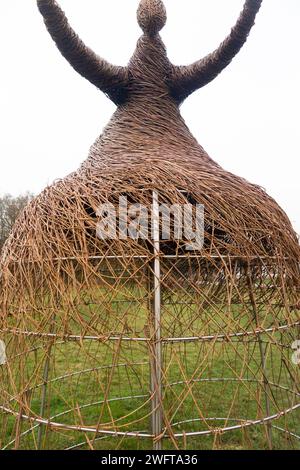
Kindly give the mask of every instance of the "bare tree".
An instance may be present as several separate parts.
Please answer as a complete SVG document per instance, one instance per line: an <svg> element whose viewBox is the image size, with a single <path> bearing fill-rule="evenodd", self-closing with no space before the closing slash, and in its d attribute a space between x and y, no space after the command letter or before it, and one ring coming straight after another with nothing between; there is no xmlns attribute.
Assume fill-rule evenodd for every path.
<svg viewBox="0 0 300 470"><path fill-rule="evenodd" d="M32 199L33 195L29 192L22 195L15 197L9 194L4 195L0 200L0 250L1 250L15 222L21 212L31 199Z"/></svg>

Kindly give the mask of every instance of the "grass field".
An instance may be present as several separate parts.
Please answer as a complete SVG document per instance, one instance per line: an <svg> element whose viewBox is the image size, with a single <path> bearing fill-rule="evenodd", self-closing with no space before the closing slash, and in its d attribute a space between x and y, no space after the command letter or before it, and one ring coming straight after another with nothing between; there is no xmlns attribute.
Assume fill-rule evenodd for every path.
<svg viewBox="0 0 300 470"><path fill-rule="evenodd" d="M24 342L17 338L7 338L8 350L13 359L11 363L17 393L11 388L9 392L17 398L9 404L15 412L20 412L19 401L23 403L22 413L34 416L41 416L54 422L85 427L98 427L103 430L123 432L134 431L150 433L151 410L150 369L151 346L146 342L106 341L58 341L54 343L42 338L27 338ZM275 415L296 405L300 400L290 374L296 377L300 367L291 364L290 333L274 332L260 336L266 360L265 371L269 384L265 386L261 363L261 350L258 342L247 336L226 341L222 340L196 341L183 344L168 343L163 346L163 403L166 423L171 423L173 432L184 434L189 432L214 430L260 419L268 415L266 408L266 395L270 415ZM43 449L62 449L77 446L81 449L151 449L153 444L150 438L104 436L98 433L56 429L3 415L0 436L2 448L12 441L8 448L33 449L39 446ZM228 312L218 316L217 328L211 312L207 311L205 316L195 315L195 306L186 307L178 313L175 301L164 308L162 328L163 336L191 333L200 335L219 331L247 331L252 328L250 319L236 307L231 310L231 319ZM164 449L269 449L268 426L259 424L223 433L215 431L212 435L188 436L163 440ZM106 331L123 331L126 323L126 335L145 336L149 319L146 305L139 302L137 306L123 292L114 300L116 316L109 318L103 305L84 306L79 310L82 330L85 321L90 326L97 313L97 326L100 322ZM291 434L272 428L272 449L300 449L299 442ZM272 425L300 435L300 409L272 421ZM3 397L7 391L6 384L9 380L8 370L0 369ZM49 367L48 386L44 387L45 373ZM45 406L41 414L41 403L44 395ZM122 298L127 301L118 302Z"/></svg>

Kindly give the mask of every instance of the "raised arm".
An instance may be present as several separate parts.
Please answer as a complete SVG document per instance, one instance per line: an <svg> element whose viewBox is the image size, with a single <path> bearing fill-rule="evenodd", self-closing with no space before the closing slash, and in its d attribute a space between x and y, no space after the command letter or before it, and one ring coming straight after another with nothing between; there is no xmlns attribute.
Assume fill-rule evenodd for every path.
<svg viewBox="0 0 300 470"><path fill-rule="evenodd" d="M114 66L98 56L90 49L86 46L70 26L64 13L55 0L37 0L38 8L44 19L45 24L51 36L61 53L76 71L107 95L114 103L118 105L125 101L126 95L126 90L128 82L127 77L127 69L123 67Z"/></svg>
<svg viewBox="0 0 300 470"><path fill-rule="evenodd" d="M241 49L245 43L254 24L256 16L262 4L262 0L246 0L244 7L236 24L229 35L219 47L212 53L200 60L189 66L184 66L174 67L174 71L170 81L171 92L175 99L180 103L192 93L198 89L204 86L214 79L230 64L232 60Z"/></svg>

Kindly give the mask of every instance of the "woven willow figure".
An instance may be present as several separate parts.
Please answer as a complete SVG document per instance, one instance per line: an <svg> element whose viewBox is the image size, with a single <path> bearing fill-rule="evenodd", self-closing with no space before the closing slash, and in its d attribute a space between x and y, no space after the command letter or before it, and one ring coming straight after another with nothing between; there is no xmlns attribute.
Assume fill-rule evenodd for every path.
<svg viewBox="0 0 300 470"><path fill-rule="evenodd" d="M296 350L299 337L299 243L287 216L264 190L226 171L211 159L191 134L180 114L179 106L191 93L213 80L231 61L246 41L262 1L247 0L235 27L217 50L192 65L179 67L171 64L159 34L166 22L166 12L161 0L141 0L137 19L143 32L127 68L113 66L90 50L73 31L58 4L53 0L37 0L48 30L62 54L77 71L107 95L117 106L116 112L79 170L44 190L23 212L3 250L1 262L1 338L0 443L2 448L51 449L190 448L299 448L300 404L299 369ZM192 207L191 220L196 225L195 208L205 207L203 246L195 245L192 235L177 237L178 213L170 218L170 236L162 237L163 207ZM152 213L152 233L134 233L133 228L138 226L136 214L142 207ZM130 207L130 221L123 217L119 202ZM115 221L110 217L109 208L117 216Z"/></svg>

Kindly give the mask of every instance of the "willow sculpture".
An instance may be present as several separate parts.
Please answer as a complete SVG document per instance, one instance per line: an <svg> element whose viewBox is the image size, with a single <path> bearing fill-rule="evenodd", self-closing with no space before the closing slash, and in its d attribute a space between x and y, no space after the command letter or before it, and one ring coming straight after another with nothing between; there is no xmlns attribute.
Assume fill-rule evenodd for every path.
<svg viewBox="0 0 300 470"><path fill-rule="evenodd" d="M90 50L71 28L63 12L54 0L38 0L37 4L50 34L60 51L74 69L103 92L117 105L117 109L103 133L91 148L88 158L76 172L46 188L22 213L3 250L1 261L1 340L0 447L7 449L64 449L223 448L299 448L300 403L299 368L293 361L293 349L299 336L299 244L288 217L264 190L226 171L213 161L190 133L179 111L180 104L193 92L213 80L229 64L245 43L261 5L262 0L247 0L236 24L230 34L214 52L190 66L174 66L169 61L159 32L166 23L166 11L161 0L141 0L138 10L138 21L143 33L127 67L113 66ZM162 237L162 207L188 206L204 208L202 245L196 245L192 236L176 237L176 216L170 218L170 237ZM114 233L123 220L118 206L124 200L135 209L142 207L154 213L152 232L146 236L127 236L134 213L117 236L105 237L98 225L108 221L105 234ZM103 207L115 209L116 222L109 218ZM192 226L197 218L192 210Z"/></svg>

